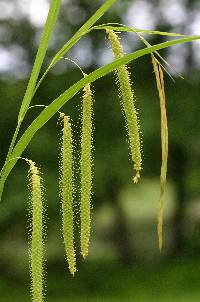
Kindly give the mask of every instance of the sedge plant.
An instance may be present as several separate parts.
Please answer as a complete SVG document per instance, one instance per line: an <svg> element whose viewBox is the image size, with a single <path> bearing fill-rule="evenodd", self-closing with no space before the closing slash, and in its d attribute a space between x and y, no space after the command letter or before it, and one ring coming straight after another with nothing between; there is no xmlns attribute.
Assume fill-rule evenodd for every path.
<svg viewBox="0 0 200 302"><path fill-rule="evenodd" d="M73 208L74 196L73 192L74 180L74 152L72 128L69 115L58 111L80 91L83 91L82 106L82 116L80 170L80 220L81 224L80 239L81 253L84 258L88 255L89 247L91 224L92 180L92 164L93 158L92 153L93 131L93 103L94 99L92 83L110 73L115 71L122 108L126 123L131 156L135 173L133 179L133 185L138 182L141 175L142 167L141 142L139 115L136 102L136 93L127 64L145 55L151 55L156 82L160 100L161 118L161 137L162 159L160 180L161 184L160 193L160 202L158 214L158 230L159 246L162 250L163 241L162 234L164 194L166 183L168 147L168 138L166 104L162 63L159 62L160 56L158 51L174 45L185 43L200 39L198 35L188 36L175 33L148 30L128 27L124 25L111 23L99 25L95 24L117 0L106 0L102 5L62 47L55 55L41 77L39 77L51 36L53 32L61 6L61 0L51 0L49 11L40 42L33 67L19 112L12 140L10 144L5 161L0 173L0 200L3 199L4 186L9 175L33 138L42 127L55 115L59 112L62 129L62 136L60 150L60 190L62 229L66 258L69 270L73 276L76 271L76 257L77 249L74 240L74 217ZM81 38L98 30L108 38L114 54L114 60L84 76L50 102L25 130L19 137L19 135L23 121L31 104L33 97L48 73L69 51ZM40 171L32 160L28 160L30 167L31 196L32 204L31 208L32 218L31 255L31 282L32 302L38 302L44 301L43 286L44 282L43 265L44 259L43 244L43 198ZM144 48L124 55L119 33L128 32L143 39ZM159 44L151 45L142 37L142 33L170 37L170 40Z"/></svg>

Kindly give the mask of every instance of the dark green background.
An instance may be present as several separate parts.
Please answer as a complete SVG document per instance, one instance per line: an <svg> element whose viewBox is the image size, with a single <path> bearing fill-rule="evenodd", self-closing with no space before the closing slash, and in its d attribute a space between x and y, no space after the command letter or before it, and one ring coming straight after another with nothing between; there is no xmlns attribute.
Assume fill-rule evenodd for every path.
<svg viewBox="0 0 200 302"><path fill-rule="evenodd" d="M159 101L149 55L130 64L130 69L137 98L143 142L143 164L142 179L138 185L134 185L131 179L133 174L123 116L121 112L117 89L113 73L93 83L94 97L94 179L92 205L92 232L89 257L84 261L78 256L78 271L73 279L70 275L65 262L61 231L60 204L58 193L58 173L60 128L56 115L36 135L22 156L33 160L40 166L43 174L46 191L47 216L46 255L48 260L46 264L47 278L46 285L47 301L163 301L196 302L200 297L199 283L200 277L200 197L199 180L200 141L199 136L200 123L199 114L200 76L199 65L193 43L173 51L165 50L160 53L172 63L176 58L183 56L181 69L184 80L174 74L175 83L165 74L169 133L169 151L168 182L165 201L164 252L160 254L157 247L156 228L156 219L159 195L159 178L161 161ZM23 162L19 162L8 178L0 208L0 301L29 301L28 236L28 212L27 167ZM6 19L0 17L0 25L3 30L0 36L0 46L5 49L23 50L23 56L19 57L13 65L0 73L0 91L1 99L0 122L0 160L2 165L16 124L17 115L37 48L37 41L41 28L35 27L26 16L20 15L20 8L18 14ZM101 1L70 1L63 3L55 34L51 43L43 69L56 52L78 28L100 5ZM69 62L63 60L48 75L35 96L32 104L48 104L65 89L81 78L81 73ZM104 59L112 60L111 52L103 31L92 33L81 42L68 55L72 59L79 61L86 57L86 67L82 66L87 74L99 66L99 57L105 52ZM151 8L151 18L157 20L155 29L190 33L190 24L200 12L198 1L173 1L183 5L187 19L177 25L162 17L164 1L147 1ZM77 168L76 181L76 197L75 201L76 215L77 252L79 256L79 217L78 213L79 191L79 174L78 167L80 140L81 92L64 106L62 110L72 118ZM116 5L98 22L124 22L123 18L133 1L117 1ZM122 34L122 41L127 49L131 51L143 47L133 35ZM34 108L29 111L22 127L22 132L42 109ZM165 41L164 37L149 36L149 40L151 44ZM135 7L145 5L146 1L135 1ZM181 11L177 10L177 15L171 18L178 18ZM17 1L9 0L14 6ZM169 1L168 8L173 4ZM71 10L72 17L68 18Z"/></svg>

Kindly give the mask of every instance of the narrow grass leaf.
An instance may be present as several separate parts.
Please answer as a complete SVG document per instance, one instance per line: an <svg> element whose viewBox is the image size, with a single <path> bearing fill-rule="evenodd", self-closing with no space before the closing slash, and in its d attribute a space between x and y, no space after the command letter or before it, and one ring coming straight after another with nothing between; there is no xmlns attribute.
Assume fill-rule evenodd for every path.
<svg viewBox="0 0 200 302"><path fill-rule="evenodd" d="M169 41L154 45L150 47L139 50L129 54L119 59L114 60L113 62L99 68L89 74L77 82L65 91L52 102L49 106L44 109L25 131L14 148L10 158L15 158L20 157L22 153L26 148L29 143L37 131L42 128L53 115L68 101L77 93L84 87L89 83L93 82L98 79L106 75L114 70L120 66L128 63L133 60L158 50L166 48L171 46L198 40L200 39L200 36L194 36L190 37L178 39ZM6 180L9 174L15 165L18 159L10 161L11 162L6 161L1 171L0 178L0 199L1 201L4 185Z"/></svg>
<svg viewBox="0 0 200 302"><path fill-rule="evenodd" d="M122 26L118 26L117 24L107 23L109 24L104 24L95 26L90 30L111 30L121 32L135 32L147 34L152 35L160 35L164 36L179 37L184 37L185 35L177 33L165 32L150 30L135 28L126 26L122 24L119 24Z"/></svg>
<svg viewBox="0 0 200 302"><path fill-rule="evenodd" d="M31 102L32 98L33 97L36 84L47 49L57 18L60 8L61 4L61 0L52 0L50 6L48 15L44 28L41 38L38 50L36 56L32 71L30 77L24 97L22 101L21 107L18 116L18 121L9 149L6 160L10 158L9 157L15 144L20 128L22 122Z"/></svg>
<svg viewBox="0 0 200 302"><path fill-rule="evenodd" d="M35 61L27 88L20 110L18 118L20 122L22 121L31 101L35 87L44 58L46 53L49 42L50 39L57 19L61 4L61 0L52 0L51 3L48 15L43 32L41 38L40 44L38 49Z"/></svg>
<svg viewBox="0 0 200 302"><path fill-rule="evenodd" d="M99 20L105 13L116 1L117 0L108 0L103 3L103 5L83 24L82 26L72 37L56 54L53 58L51 62L41 78L36 87L35 92L37 90L49 71L56 63L60 61L63 57L82 37L90 31L91 26Z"/></svg>

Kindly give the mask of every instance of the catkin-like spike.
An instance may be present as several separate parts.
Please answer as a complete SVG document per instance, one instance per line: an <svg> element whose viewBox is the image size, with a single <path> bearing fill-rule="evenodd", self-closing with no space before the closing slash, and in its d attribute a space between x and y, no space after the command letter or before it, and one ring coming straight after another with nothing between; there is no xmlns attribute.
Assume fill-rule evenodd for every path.
<svg viewBox="0 0 200 302"><path fill-rule="evenodd" d="M70 272L73 276L76 271L76 257L74 243L74 237L73 214L73 153L72 138L72 134L71 125L68 117L61 113L60 116L63 122L62 136L60 160L60 190L62 213L62 220L63 234L66 256Z"/></svg>
<svg viewBox="0 0 200 302"><path fill-rule="evenodd" d="M39 170L34 162L30 160L26 160L30 166L29 175L30 173L31 191L31 244L30 255L31 277L31 286L32 298L33 302L40 302L44 301L43 298L43 279L44 275L43 271L44 267L44 249L43 236L44 238L43 216L44 212L43 207L43 199L41 178Z"/></svg>
<svg viewBox="0 0 200 302"><path fill-rule="evenodd" d="M160 102L161 118L161 135L162 157L162 161L160 179L160 197L158 213L158 219L157 228L158 236L159 248L161 252L163 245L163 213L164 201L163 201L166 184L167 169L168 149L168 129L167 124L166 103L163 73L162 69L153 55L151 55L152 59L153 67L156 79L157 87L159 95Z"/></svg>
<svg viewBox="0 0 200 302"><path fill-rule="evenodd" d="M84 89L84 93L82 103L82 127L81 150L81 160L80 164L81 172L81 201L80 205L81 235L81 253L84 259L88 255L89 241L90 237L91 219L91 212L90 214L91 206L91 199L92 177L92 122L93 106L92 91L89 83Z"/></svg>
<svg viewBox="0 0 200 302"><path fill-rule="evenodd" d="M128 69L126 65L123 65L117 68L117 75L119 87L120 94L122 101L122 105L124 112L126 120L129 140L132 160L134 164L134 168L136 173L133 179L134 182L137 183L140 177L140 172L142 168L141 146L140 139L140 132L137 111L135 106L135 102L136 98L132 87L129 73ZM112 48L114 55L116 59L123 57L124 55L123 49L119 39L116 33L111 30L107 30L108 37L111 43Z"/></svg>

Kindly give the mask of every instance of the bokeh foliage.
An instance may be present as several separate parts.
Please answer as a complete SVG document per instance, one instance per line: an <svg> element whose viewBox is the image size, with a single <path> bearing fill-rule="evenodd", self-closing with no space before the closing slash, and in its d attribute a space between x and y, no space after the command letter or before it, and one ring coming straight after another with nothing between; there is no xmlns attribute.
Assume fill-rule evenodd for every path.
<svg viewBox="0 0 200 302"><path fill-rule="evenodd" d="M145 289L149 294L148 282L144 281L146 273L144 267L153 262L153 270L158 268L167 278L177 280L182 272L192 271L194 280L199 277L192 263L187 265L187 256L199 255L200 249L200 218L198 214L199 202L199 177L200 141L199 136L200 122L198 118L199 106L198 102L199 98L200 72L191 45L187 45L187 55L184 59L184 80L174 75L175 83L165 74L169 131L169 150L168 195L166 199L172 209L166 219L165 231L166 237L166 248L164 255L160 257L156 249L156 210L159 191L155 180L159 181L161 159L159 102L150 57L139 59L130 65L136 93L143 136L143 167L141 184L133 188L131 163L129 154L125 127L113 73L93 84L95 100L94 162L93 211L93 237L94 243L91 249L91 260L81 266L80 273L84 274L87 281L82 286L77 280L77 288L89 287L86 296L92 289L90 274L101 284L101 266L114 268L117 275L124 272L119 263L132 265L143 264L140 276L140 265L136 281L133 272L126 272L127 289L132 285L131 279L140 293ZM16 124L17 115L26 86L28 74L33 63L37 47L37 41L40 30L32 24L28 18L19 14L18 18L1 19L0 23L5 32L0 37L1 46L9 50L22 51L22 56L18 58L24 62L20 67L12 65L9 72L2 71L0 79L1 102L0 135L1 156L0 160L2 164ZM27 253L27 214L26 167L20 162L10 176L6 186L0 213L0 238L1 242L0 265L2 273L11 280L17 280L20 285L27 277L28 258ZM47 246L49 262L48 271L57 278L66 267L63 256L58 194L58 134L57 117L54 117L34 138L24 155L38 163L42 167L45 179L49 221L48 226ZM92 13L99 6L100 1L85 1L64 2L60 18L48 54L47 63L59 48ZM49 74L34 97L33 104L47 104L59 94L82 76L79 70L75 69L72 65L63 59ZM83 62L85 72L87 73L99 65L101 55L110 56L109 47L103 32L98 31L79 42L80 51L72 49L69 56ZM80 133L81 93L64 106L63 111L71 116L73 121L78 163L80 152ZM101 19L101 23L110 22L124 22L123 17L132 1L118 1L116 5ZM144 212L144 216L134 223L128 218L123 199L126 195L133 202L128 211L137 211L135 204L141 199L141 208ZM185 257L180 266L171 274L166 273L164 266L173 265L166 260L169 256L180 257L181 254ZM171 24L159 19L158 30L187 32L187 27L184 22L174 29ZM143 46L130 34L122 34L122 41L127 49L132 50ZM191 13L195 14L197 7L197 1L186 1L185 6L189 22ZM29 112L22 128L26 127L41 109L36 107ZM150 37L151 43L162 42L164 38L158 37ZM156 7L162 6L162 1L148 1ZM6 278L0 284L6 291L8 282ZM145 208L155 207L155 211L148 215ZM104 249L108 252L111 263L107 264ZM164 57L168 57L168 50L160 52ZM93 264L92 259L98 262L98 270ZM144 190L154 193L145 196ZM177 296L178 286L172 294ZM108 276L110 271L105 269L104 273ZM188 284L186 276L182 284ZM145 185L151 183L149 191ZM77 199L79 195L79 189L77 184ZM145 237L146 245L140 239ZM74 291L72 284L68 291ZM116 297L112 301L122 301ZM80 228L77 223L77 233ZM162 260L162 266L157 265ZM179 56L178 50L175 55ZM198 256L195 261L199 262Z"/></svg>

